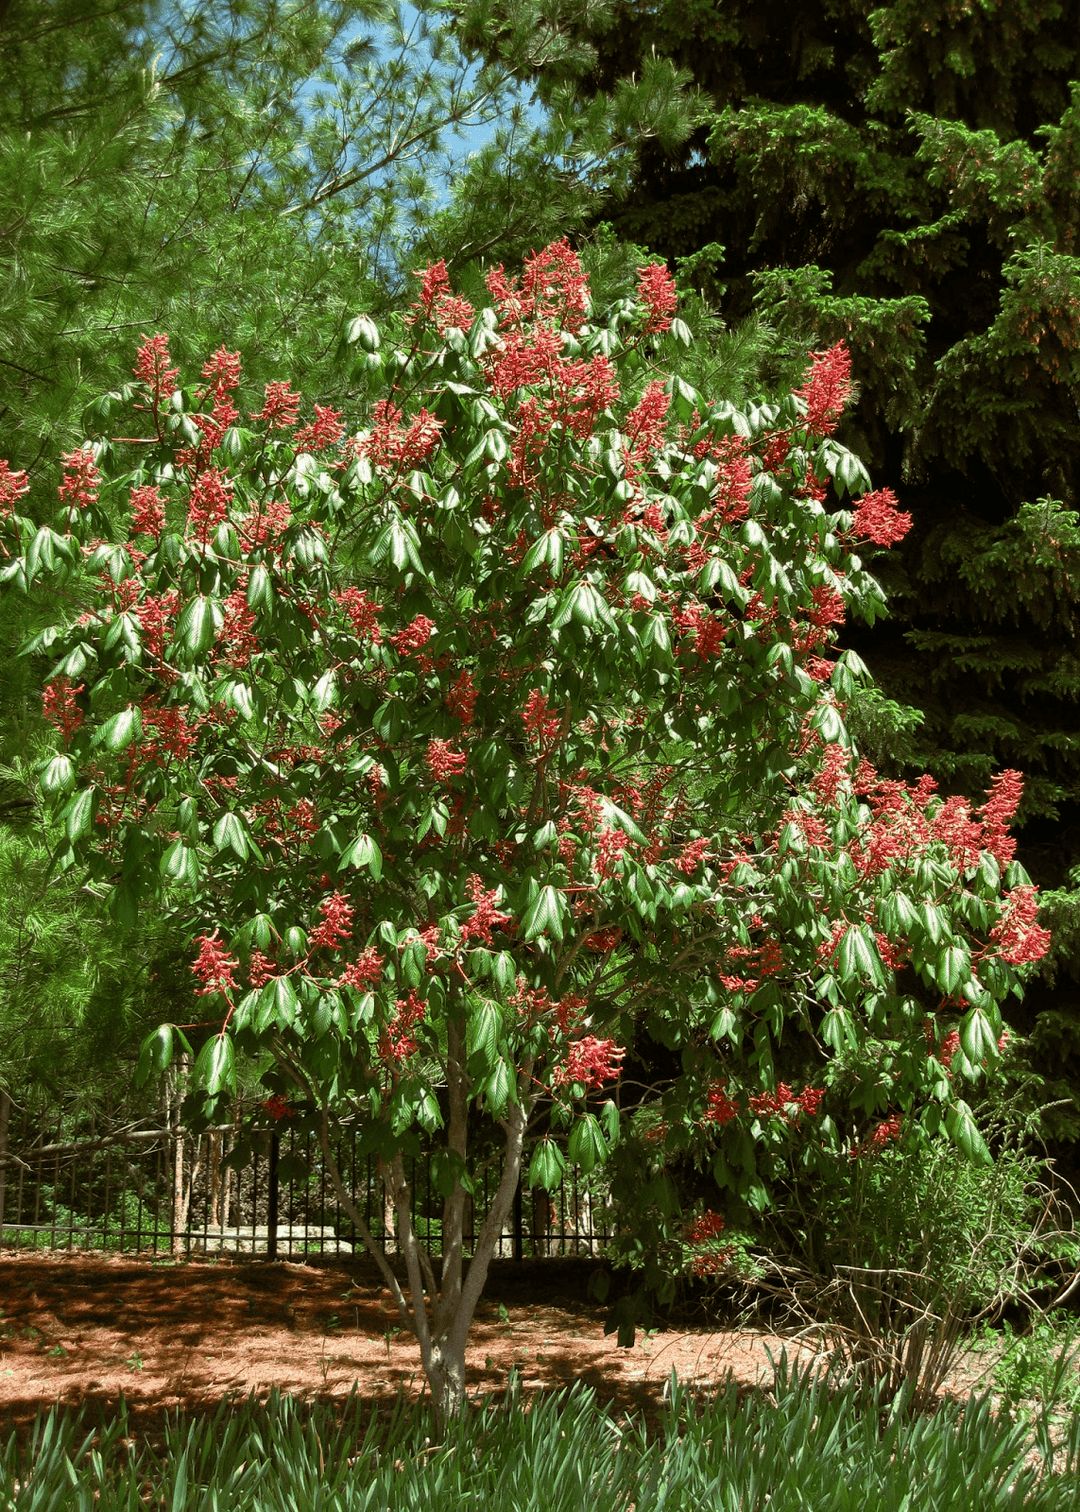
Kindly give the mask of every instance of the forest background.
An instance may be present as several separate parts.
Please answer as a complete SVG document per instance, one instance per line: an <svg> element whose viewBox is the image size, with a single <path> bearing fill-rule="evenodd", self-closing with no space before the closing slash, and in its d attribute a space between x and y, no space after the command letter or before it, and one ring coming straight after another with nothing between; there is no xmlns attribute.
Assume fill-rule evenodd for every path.
<svg viewBox="0 0 1080 1512"><path fill-rule="evenodd" d="M1018 855L1039 885L1054 947L1012 1018L1021 1038L999 1085L1034 1112L1063 1160L1080 1130L1078 730L1075 628L1080 301L1080 105L1077 3L811 4L518 5L423 5L404 14L382 4L83 5L0 0L0 454L31 478L30 513L50 511L64 453L82 439L85 413L127 372L141 334L168 330L174 359L188 367L227 339L255 385L287 375L309 399L340 402L342 336L360 310L379 320L408 303L414 268L441 257L466 295L484 272L565 234L581 247L598 296L618 294L646 255L666 257L680 280L700 387L736 401L790 391L812 351L845 339L860 394L840 436L913 515L916 527L880 570L890 594L890 619L845 632L878 679L850 710L858 745L889 776L931 771L944 790L979 794L1004 767L1026 773ZM5 674L0 694L1 1089L8 1097L67 1096L74 1085L127 1086L141 1036L162 1018L197 1018L188 942L146 921L122 930L79 876L53 876L35 774L54 737L39 705L40 668L15 653L55 606L6 594L0 605ZM470 156L455 130L481 124L492 141Z"/></svg>

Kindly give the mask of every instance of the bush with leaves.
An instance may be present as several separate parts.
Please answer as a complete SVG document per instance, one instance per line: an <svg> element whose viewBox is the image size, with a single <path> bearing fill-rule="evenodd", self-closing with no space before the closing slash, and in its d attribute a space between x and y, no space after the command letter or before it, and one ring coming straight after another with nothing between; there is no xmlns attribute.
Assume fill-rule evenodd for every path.
<svg viewBox="0 0 1080 1512"><path fill-rule="evenodd" d="M861 673L853 655L828 656L846 610L874 619L884 605L856 547L896 540L907 522L832 435L850 388L844 348L815 354L802 387L778 405L746 410L694 390L674 369L687 334L665 269L642 268L636 295L595 316L576 254L559 242L528 259L520 282L492 269L487 307L474 311L433 264L391 345L363 315L350 328L370 376L366 400L349 425L329 406L301 419L302 398L281 380L241 413L239 358L221 346L194 385L180 385L161 334L143 341L131 383L100 408L110 433L67 456L56 524L37 527L18 512L25 479L2 469L4 582L62 584L73 612L32 643L56 658L43 696L64 744L42 775L68 837L60 865L86 865L122 923L160 895L191 931L194 975L214 1020L193 1069L208 1117L234 1093L238 1051L318 1130L331 1180L333 1120L348 1112L384 1166L409 1279L402 1289L343 1188L337 1190L417 1337L440 1418L461 1410L467 1329L520 1178L529 1125L539 1128L527 1180L553 1186L570 1159L587 1172L605 1160L627 1121L607 1089L639 1030L675 1047L683 1075L635 1124L652 1119L646 1154L707 1145L715 1179L735 1200L768 1203L768 1179L795 1147L843 1144L842 1115L916 1117L977 1156L983 1148L956 1076L996 1062L1001 1002L1046 945L1006 830L1019 779L1003 775L982 808L880 778L847 747L841 703ZM500 1131L502 1172L465 1271L462 1224L474 1174L468 1127L479 1114ZM414 1235L405 1157L432 1143L443 1198L441 1270ZM777 1082L773 1053L787 1034L813 1047L803 1087ZM145 1046L144 1072L167 1067L181 1033L166 1025ZM928 1051L957 1022L954 1080ZM647 1208L664 1174L638 1191Z"/></svg>

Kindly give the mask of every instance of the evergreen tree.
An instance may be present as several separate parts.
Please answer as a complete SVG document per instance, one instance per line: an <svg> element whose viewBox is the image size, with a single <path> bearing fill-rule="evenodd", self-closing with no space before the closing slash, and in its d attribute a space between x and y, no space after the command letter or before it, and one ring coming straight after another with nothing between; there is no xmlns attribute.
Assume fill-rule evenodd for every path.
<svg viewBox="0 0 1080 1512"><path fill-rule="evenodd" d="M861 397L844 434L915 517L915 529L882 574L891 595L891 621L854 641L897 706L880 700L862 713L861 737L876 758L931 769L949 790L979 790L997 768L1018 766L1027 774L1020 852L1049 893L1043 914L1057 936L1043 988L1028 990L1025 1018L1046 1060L1080 1078L1080 1028L1075 981L1080 971L1080 721L1077 717L1076 586L1080 564L1080 247L1080 4L1072 0L910 0L882 8L864 0L811 0L797 8L771 0L660 0L646 7L626 3L578 20L576 39L594 50L581 93L612 89L655 53L688 70L716 104L711 120L674 150L646 144L629 194L603 211L618 233L672 260L722 251L717 304L730 323L755 310L785 337L793 363L842 336L851 347ZM465 13L466 36L499 47L502 7L480 2ZM542 95L566 88L565 71L535 72Z"/></svg>

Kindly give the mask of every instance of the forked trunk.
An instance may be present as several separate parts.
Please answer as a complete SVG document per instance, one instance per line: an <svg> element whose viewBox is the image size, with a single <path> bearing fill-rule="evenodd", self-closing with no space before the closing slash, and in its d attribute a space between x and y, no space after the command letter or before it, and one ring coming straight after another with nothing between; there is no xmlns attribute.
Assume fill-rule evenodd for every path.
<svg viewBox="0 0 1080 1512"><path fill-rule="evenodd" d="M448 1338L432 1341L430 1355L425 1365L425 1371L431 1392L437 1430L440 1439L444 1436L447 1425L462 1413L466 1404L466 1374L464 1342L458 1343Z"/></svg>

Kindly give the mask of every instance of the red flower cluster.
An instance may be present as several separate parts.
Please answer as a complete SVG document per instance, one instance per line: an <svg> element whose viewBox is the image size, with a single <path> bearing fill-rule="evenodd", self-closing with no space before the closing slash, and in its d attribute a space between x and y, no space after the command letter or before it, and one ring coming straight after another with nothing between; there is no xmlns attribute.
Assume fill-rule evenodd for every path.
<svg viewBox="0 0 1080 1512"><path fill-rule="evenodd" d="M396 999L396 1010L379 1041L379 1053L384 1062L399 1064L417 1051L418 1043L413 1031L416 1025L424 1020L426 1013L426 1003L411 989L405 998Z"/></svg>
<svg viewBox="0 0 1080 1512"><path fill-rule="evenodd" d="M683 609L675 609L672 614L672 621L676 628L688 635L692 635L696 653L705 660L715 656L728 632L729 627L722 624L716 616L695 601Z"/></svg>
<svg viewBox="0 0 1080 1512"><path fill-rule="evenodd" d="M208 467L198 475L191 488L187 520L188 532L199 542L206 545L217 528L227 517L233 486L231 479L214 467Z"/></svg>
<svg viewBox="0 0 1080 1512"><path fill-rule="evenodd" d="M543 747L557 736L560 726L560 716L547 703L546 696L537 689L533 689L527 697L522 715L523 724L526 730L535 735Z"/></svg>
<svg viewBox="0 0 1080 1512"><path fill-rule="evenodd" d="M551 1082L552 1087L577 1084L590 1088L597 1088L618 1076L625 1050L609 1039L601 1040L593 1036L586 1036L568 1046L565 1061L554 1069Z"/></svg>
<svg viewBox="0 0 1080 1512"><path fill-rule="evenodd" d="M431 323L442 337L448 328L468 329L476 314L470 302L452 293L444 260L440 260L413 274L421 280L420 297L409 306L416 313L405 317L408 324Z"/></svg>
<svg viewBox="0 0 1080 1512"><path fill-rule="evenodd" d="M345 430L341 422L341 412L316 404L314 421L297 429L293 437L293 444L298 452L316 453L330 449L339 443Z"/></svg>
<svg viewBox="0 0 1080 1512"><path fill-rule="evenodd" d="M155 412L168 403L174 391L174 385L179 369L169 366L168 338L166 334L158 334L151 338L143 335L143 344L138 348L135 366L132 371L150 392L152 408Z"/></svg>
<svg viewBox="0 0 1080 1512"><path fill-rule="evenodd" d="M741 436L722 437L716 444L713 453L718 469L716 492L716 506L721 521L729 526L740 523L748 514L752 474L752 463L745 450L745 441Z"/></svg>
<svg viewBox="0 0 1080 1512"><path fill-rule="evenodd" d="M45 718L59 730L66 745L83 722L84 716L82 709L76 704L76 696L84 690L84 684L72 686L67 676L62 675L44 687L42 696L43 712Z"/></svg>
<svg viewBox="0 0 1080 1512"><path fill-rule="evenodd" d="M276 1122L280 1122L284 1118L292 1117L292 1109L287 1098L279 1094L275 1094L260 1104L264 1111Z"/></svg>
<svg viewBox="0 0 1080 1512"><path fill-rule="evenodd" d="M461 937L463 944L475 937L488 946L493 944L492 929L504 930L513 923L513 916L497 909L498 890L484 891L482 881L475 873L468 877L466 885L467 897L476 904L475 913L461 925Z"/></svg>
<svg viewBox="0 0 1080 1512"><path fill-rule="evenodd" d="M475 705L478 697L478 691L473 682L472 675L468 670L464 670L455 678L448 691L446 701L449 711L460 720L464 727L468 727L473 721Z"/></svg>
<svg viewBox="0 0 1080 1512"><path fill-rule="evenodd" d="M710 1086L706 1095L706 1105L702 1120L702 1125L714 1125L721 1126L734 1120L739 1115L739 1104L728 1095L725 1085L719 1081Z"/></svg>
<svg viewBox="0 0 1080 1512"><path fill-rule="evenodd" d="M211 935L199 935L194 942L200 946L199 955L190 969L203 985L196 991L199 996L220 993L226 996L236 987L234 972L239 968L236 959L230 956L219 940L217 930Z"/></svg>
<svg viewBox="0 0 1080 1512"><path fill-rule="evenodd" d="M256 616L247 604L246 585L236 588L223 602L224 617L218 645L218 657L237 671L250 665L252 657L259 648L258 639L254 632Z"/></svg>
<svg viewBox="0 0 1080 1512"><path fill-rule="evenodd" d="M289 380L268 383L265 387L265 400L263 408L251 418L263 421L272 429L289 429L295 425L302 396L291 392Z"/></svg>
<svg viewBox="0 0 1080 1512"><path fill-rule="evenodd" d="M983 847L992 853L1002 867L1006 866L1014 859L1016 842L1008 832L1008 827L1014 817L1023 792L1023 776L1016 770L1005 770L991 779L990 791L985 803L978 811L983 823Z"/></svg>
<svg viewBox="0 0 1080 1512"><path fill-rule="evenodd" d="M1036 923L1038 908L1038 890L1029 884L1015 888L1004 897L1002 916L991 930L990 937L997 945L1001 958L1010 964L1017 965L1037 962L1044 957L1051 943L1051 933Z"/></svg>
<svg viewBox="0 0 1080 1512"><path fill-rule="evenodd" d="M212 395L216 401L224 400L225 396L236 389L240 381L241 363L239 351L230 354L223 345L203 365L202 374L206 387L196 395L201 404L207 397Z"/></svg>
<svg viewBox="0 0 1080 1512"><path fill-rule="evenodd" d="M629 838L625 831L612 827L605 827L600 830L597 840L594 869L598 878L603 880L611 877L629 843Z"/></svg>
<svg viewBox="0 0 1080 1512"><path fill-rule="evenodd" d="M802 387L794 391L806 404L805 429L811 434L826 436L833 432L853 389L850 377L850 357L843 343L838 343L828 350L811 354L811 367Z"/></svg>
<svg viewBox="0 0 1080 1512"><path fill-rule="evenodd" d="M652 380L647 386L637 404L629 411L622 425L622 432L626 440L624 463L626 477L633 482L664 445L666 421L672 399L662 380Z"/></svg>
<svg viewBox="0 0 1080 1512"><path fill-rule="evenodd" d="M428 457L437 444L443 422L422 407L407 426L403 424L402 412L388 400L381 400L374 405L372 412L372 427L366 438L362 438L355 447L359 455L368 457L376 467L399 469L417 466Z"/></svg>
<svg viewBox="0 0 1080 1512"><path fill-rule="evenodd" d="M309 949L325 948L335 950L339 948L340 944L351 936L353 925L353 910L351 904L344 894L336 891L320 903L319 908L322 919L311 931L308 937Z"/></svg>
<svg viewBox="0 0 1080 1512"><path fill-rule="evenodd" d="M163 661L165 635L179 607L179 590L171 589L159 596L147 595L137 607L137 616L142 632L144 646L149 656L158 661Z"/></svg>
<svg viewBox="0 0 1080 1512"><path fill-rule="evenodd" d="M708 853L710 842L707 837L702 837L685 844L678 857L674 859L673 864L675 868L687 876L691 876L706 857Z"/></svg>
<svg viewBox="0 0 1080 1512"><path fill-rule="evenodd" d="M452 747L450 742L433 737L429 742L425 760L431 777L438 782L446 782L465 771L466 764L466 756Z"/></svg>
<svg viewBox="0 0 1080 1512"><path fill-rule="evenodd" d="M767 1092L749 1097L750 1110L761 1117L779 1117L787 1121L803 1112L811 1117L815 1116L824 1095L824 1090L806 1086L800 1094L796 1095L791 1087L781 1081L773 1092ZM793 1116L788 1110L793 1107L797 1110Z"/></svg>
<svg viewBox="0 0 1080 1512"><path fill-rule="evenodd" d="M435 623L424 615L418 615L411 623L400 631L389 637L389 643L401 654L412 654L424 646L430 638L435 628Z"/></svg>
<svg viewBox="0 0 1080 1512"><path fill-rule="evenodd" d="M359 637L369 639L373 645L381 644L382 634L377 618L383 606L370 601L365 592L354 587L331 593L334 599L344 611L355 634Z"/></svg>
<svg viewBox="0 0 1080 1512"><path fill-rule="evenodd" d="M383 960L376 946L370 946L348 965L338 980L338 986L351 986L360 990L366 990L376 985L381 980L383 972Z"/></svg>
<svg viewBox="0 0 1080 1512"><path fill-rule="evenodd" d="M700 1252L693 1257L692 1268L695 1274L702 1278L715 1274L722 1270L734 1253L734 1246L730 1245L717 1247L716 1241L725 1228L725 1223L721 1214L707 1211L685 1227L684 1239L688 1246L699 1248Z"/></svg>
<svg viewBox="0 0 1080 1512"><path fill-rule="evenodd" d="M910 514L899 510L896 497L891 489L885 488L864 495L855 505L851 529L853 535L867 539L880 546L888 547L902 539L911 528L912 518Z"/></svg>
<svg viewBox="0 0 1080 1512"><path fill-rule="evenodd" d="M96 502L100 480L100 475L94 460L92 448L88 445L76 451L62 455L64 475L58 490L60 501L68 500L73 507L81 509Z"/></svg>
<svg viewBox="0 0 1080 1512"><path fill-rule="evenodd" d="M0 520L11 518L17 500L30 490L26 472L18 470L12 472L6 459L0 459Z"/></svg>
<svg viewBox="0 0 1080 1512"><path fill-rule="evenodd" d="M241 520L239 524L240 539L246 551L266 545L272 541L277 541L291 523L292 515L289 504L283 500L259 501L255 510Z"/></svg>
<svg viewBox="0 0 1080 1512"><path fill-rule="evenodd" d="M130 533L132 537L142 534L155 538L159 538L164 522L165 512L164 507L165 503L156 487L151 485L131 488L129 501L131 509Z"/></svg>
<svg viewBox="0 0 1080 1512"><path fill-rule="evenodd" d="M184 761L198 740L199 720L189 724L187 708L173 706L161 708L147 702L141 706L142 721L145 739L139 747L139 763L151 761L162 766L162 755Z"/></svg>
<svg viewBox="0 0 1080 1512"><path fill-rule="evenodd" d="M648 318L644 330L644 334L663 333L670 329L673 315L679 303L674 280L664 264L650 263L638 270L638 299L648 309Z"/></svg>

